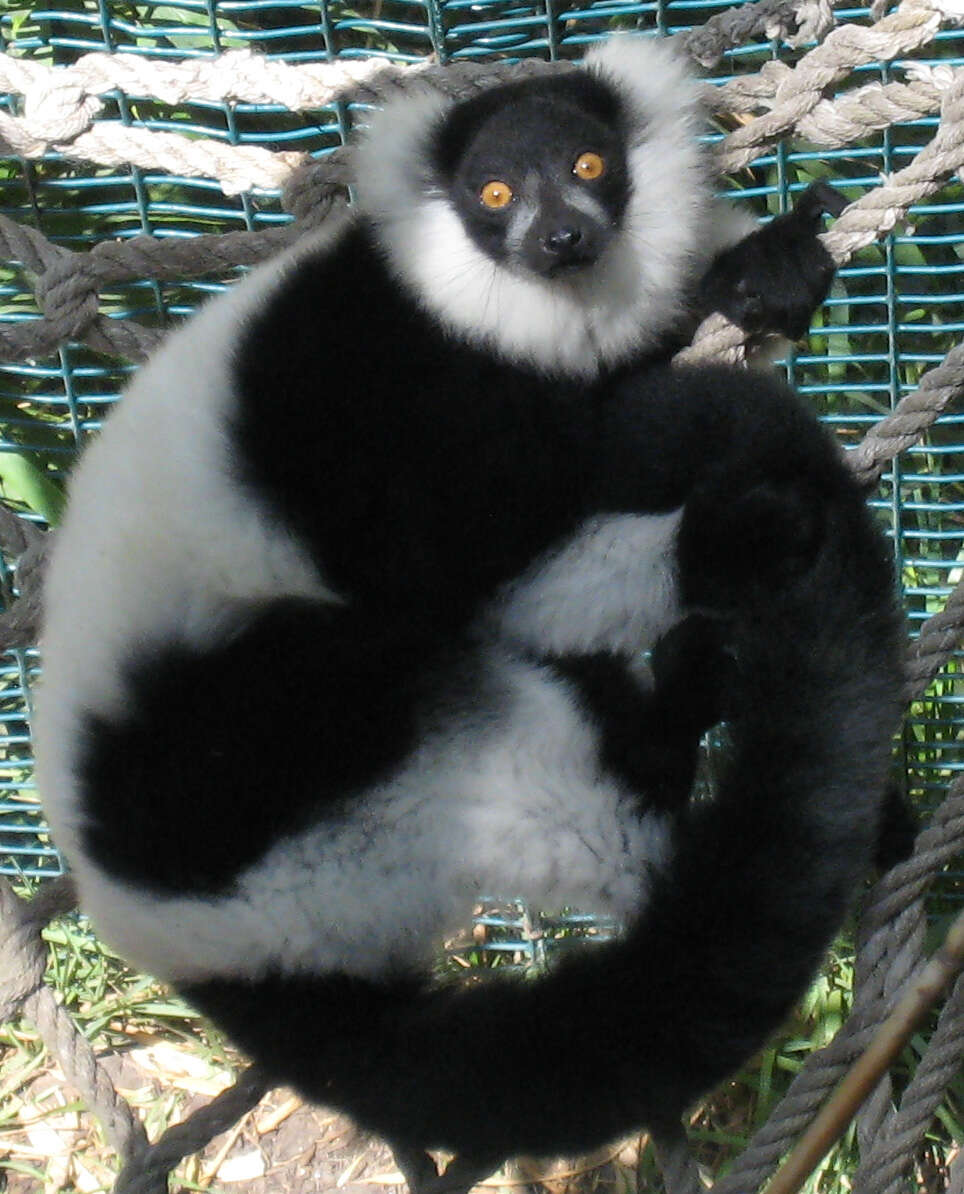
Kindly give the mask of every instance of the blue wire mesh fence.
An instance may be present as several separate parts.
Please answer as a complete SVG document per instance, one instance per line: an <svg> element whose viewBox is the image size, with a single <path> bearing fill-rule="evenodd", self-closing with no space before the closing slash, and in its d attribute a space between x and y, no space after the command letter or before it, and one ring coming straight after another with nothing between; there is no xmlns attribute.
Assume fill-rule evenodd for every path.
<svg viewBox="0 0 964 1194"><path fill-rule="evenodd" d="M297 64L374 57L406 63L432 55L441 62L499 57L578 58L590 42L616 29L654 29L671 34L695 27L731 5L693 0L599 0L578 7L546 0L529 4L503 0L324 0L176 0L162 4L96 0L65 0L59 7L21 7L9 0L0 21L5 54L65 66L90 51L118 51L162 59L215 55L244 48ZM790 378L812 401L846 444L852 444L964 335L964 195L959 181L912 210L908 226L859 253L841 273L805 344L785 362ZM50 151L40 159L0 158L0 211L72 250L147 233L162 238L267 227L287 221L276 191L255 189L228 197L213 179L180 177L135 166L91 168ZM0 496L36 522L55 521L71 461L101 424L131 369L82 345L69 345L47 360L0 365ZM907 452L884 477L873 501L893 536L912 631L942 606L964 566L964 414L945 413L921 445ZM99 121L135 128L196 134L234 146L253 145L322 155L343 143L364 106L339 100L307 114L251 103L179 102L117 92L107 97ZM728 181L734 199L765 217L786 209L809 181L826 178L853 200L903 166L935 134L937 116L903 123L841 151L814 151L782 145ZM41 666L34 649L0 655L0 873L36 877L57 873L59 860L43 825L32 780L31 691ZM901 759L906 787L922 810L934 807L952 776L964 768L964 690L959 653L906 720ZM531 911L509 903L486 909L461 945L522 960L538 960L544 939L559 935L604 936L611 927L580 914L535 922ZM146 280L117 285L100 297L107 313L161 325L186 315L217 285L198 281L171 283ZM38 310L23 271L14 263L0 266L0 322L36 319ZM796 53L766 42L731 50L714 74L721 80L757 71L767 59ZM923 62L964 64L964 31L947 30L919 57ZM847 86L902 77L898 63L871 64L855 71ZM840 8L837 21L869 22L867 8ZM8 561L0 560L2 595L9 600L13 581ZM942 899L960 898L962 875L949 877ZM16 112L17 97L0 95L0 111Z"/></svg>

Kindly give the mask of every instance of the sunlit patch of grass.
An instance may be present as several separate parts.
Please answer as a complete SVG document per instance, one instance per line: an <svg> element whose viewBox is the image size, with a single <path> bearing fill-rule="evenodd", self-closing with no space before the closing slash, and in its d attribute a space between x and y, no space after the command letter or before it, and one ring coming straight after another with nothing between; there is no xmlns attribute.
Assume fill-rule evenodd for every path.
<svg viewBox="0 0 964 1194"><path fill-rule="evenodd" d="M139 1113L152 1139L198 1104L230 1084L241 1063L222 1038L185 1003L154 980L132 970L93 934L84 918L74 915L56 921L43 932L49 947L47 979L83 1034L91 1041L113 1082ZM19 1194L53 1194L54 1190L91 1194L112 1188L118 1163L97 1122L66 1081L55 1058L50 1055L36 1029L24 1020L0 1026L0 1188Z"/></svg>

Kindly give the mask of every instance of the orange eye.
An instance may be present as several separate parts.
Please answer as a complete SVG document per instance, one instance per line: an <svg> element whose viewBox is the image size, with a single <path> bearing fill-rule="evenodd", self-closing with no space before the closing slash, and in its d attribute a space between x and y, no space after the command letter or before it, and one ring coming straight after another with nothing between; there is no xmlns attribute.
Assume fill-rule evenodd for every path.
<svg viewBox="0 0 964 1194"><path fill-rule="evenodd" d="M597 179L604 173L605 165L603 158L594 152L583 152L576 160L573 166L573 173L583 180L591 181Z"/></svg>
<svg viewBox="0 0 964 1194"><path fill-rule="evenodd" d="M480 199L483 205L491 210L497 210L505 208L511 201L513 197L512 189L504 182L500 180L493 180L486 183L480 191Z"/></svg>

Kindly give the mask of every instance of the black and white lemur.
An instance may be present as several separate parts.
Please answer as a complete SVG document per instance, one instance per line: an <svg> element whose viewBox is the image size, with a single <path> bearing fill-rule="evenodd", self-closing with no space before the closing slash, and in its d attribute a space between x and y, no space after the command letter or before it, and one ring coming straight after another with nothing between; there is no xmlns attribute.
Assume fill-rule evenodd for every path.
<svg viewBox="0 0 964 1194"><path fill-rule="evenodd" d="M874 848L899 694L900 633L889 554L832 442L795 397L769 376L718 368L674 369L661 357L722 275L755 320L763 303L791 333L826 291L832 270L815 237L817 215L778 221L721 257L734 240L700 147L697 88L664 45L623 37L590 54L582 70L497 87L458 104L426 92L389 104L360 148L354 211L212 301L143 368L77 469L49 575L37 756L46 810L95 926L129 959L177 985L275 1076L386 1136L421 1190L458 1189L509 1154L572 1152L642 1124L667 1123L762 1044L807 983ZM557 965L539 981L439 987L430 981L434 947L484 891L613 913L623 926L618 940ZM726 717L733 753L715 799L689 799L699 734ZM435 1145L461 1155L442 1178L423 1157Z"/></svg>

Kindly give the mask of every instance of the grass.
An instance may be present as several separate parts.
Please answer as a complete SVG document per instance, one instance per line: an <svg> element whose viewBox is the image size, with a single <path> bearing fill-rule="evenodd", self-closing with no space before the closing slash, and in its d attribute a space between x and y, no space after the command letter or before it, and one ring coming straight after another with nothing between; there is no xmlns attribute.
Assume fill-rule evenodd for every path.
<svg viewBox="0 0 964 1194"><path fill-rule="evenodd" d="M869 246L840 278L801 360L791 368L849 445L861 434L864 410L877 415L958 337L942 325L964 269L964 241L959 234L960 182L916 214L925 240L897 234L888 246ZM51 982L143 1118L152 1138L230 1081L242 1062L226 1042L165 988L132 971L94 938L83 921L69 918L48 931ZM0 1029L0 1188L11 1194L93 1194L112 1185L116 1161L95 1124L83 1112L32 1027L19 1023ZM141 231L213 231L263 215L254 204L167 180L146 181L56 161L31 166L13 160L0 167L4 207L31 222L42 212L45 231L73 247ZM65 350L55 367L7 366L0 374L0 423L6 453L0 463L0 493L6 500L54 523L62 501L61 481L77 446L100 423L127 370L84 349ZM293 1193L306 1166L315 1189L391 1189L391 1165L384 1154L336 1118L300 1107L280 1091L232 1134L178 1171L185 1188L247 1192L268 1181ZM690 1131L708 1173L721 1173L764 1121L808 1055L830 1038L851 1005L852 948L842 940L783 1035L696 1114ZM939 607L958 568L964 485L950 449L960 442L960 426L952 417L932 432L897 491L880 495L887 514L899 526L902 572L912 611L921 616ZM199 2L159 7L111 2L119 47L185 49L207 46L215 16L224 49L237 43L280 52L283 43L250 41L252 14L227 15ZM961 756L959 663L911 710L904 745L911 785L924 806ZM773 215L782 191L824 176L855 198L891 157L868 158L855 154L774 154L736 181ZM557 1194L598 1189L631 1192L647 1189L656 1180L652 1150L644 1138L617 1144L599 1156L542 1170L540 1185ZM41 45L40 56L66 61L63 33L98 39L82 19L97 6L79 0L60 6L68 18L55 31L54 18L12 1L2 11L1 31L7 50L26 54L56 31L58 46ZM912 1185L924 1194L941 1188L941 1177L964 1136L964 1078L948 1091L916 1164ZM204 288L137 285L104 295L104 310L159 317L153 306L178 310L193 303ZM809 1194L847 1194L857 1161L853 1131L826 1158L807 1188ZM37 311L19 270L1 268L0 317L12 321ZM241 132L273 135L301 125L285 114L234 112ZM500 966L525 960L514 952L482 954L479 934L470 934L452 966L468 971L486 955ZM363 17L366 26L348 37L370 49L381 7L336 5L336 19ZM189 116L139 100L131 113L135 122ZM894 1076L899 1090L926 1044L923 1034L912 1042ZM891 148L928 139L932 130L912 125L888 134ZM539 1169L522 1165L507 1172L507 1190L538 1179ZM337 139L331 114L304 145L328 145ZM960 45L950 38L932 47L934 54L953 53ZM902 292L914 293L928 289L928 302L902 302ZM20 748L9 747L8 766L19 776ZM711 8L687 16L694 25L715 11ZM890 342L900 322L899 352Z"/></svg>
<svg viewBox="0 0 964 1194"><path fill-rule="evenodd" d="M217 1034L207 1028L188 1006L151 979L134 972L97 940L82 917L60 919L44 933L49 946L48 979L82 1031L108 1063L108 1071L141 1116L151 1138L181 1117L194 1095L206 1100L231 1083L241 1061ZM96 1122L84 1112L34 1028L23 1021L0 1029L0 1159L8 1190L73 1191L84 1194L110 1189L115 1175L115 1160Z"/></svg>
<svg viewBox="0 0 964 1194"><path fill-rule="evenodd" d="M119 1089L139 1113L151 1139L229 1085L244 1062L222 1036L158 983L131 970L93 935L83 918L69 916L45 931L51 957L47 976L83 1033L91 1040ZM276 1091L234 1130L182 1165L176 1174L183 1189L260 1194L273 1190L300 1191L298 1173L305 1172L318 1189L401 1191L389 1153L378 1142L362 1137L342 1118L304 1105L288 1091ZM34 1029L24 1022L0 1028L0 1189L9 1194L97 1194L111 1190L118 1162L95 1121L79 1103ZM722 1174L765 1120L809 1054L830 1040L849 1010L853 981L852 947L844 938L831 954L796 1015L778 1039L692 1116L690 1134L706 1175ZM619 1142L593 1156L546 1165L516 1161L485 1187L576 1194L599 1190L636 1194L654 1188L656 1169L646 1136ZM945 1189L947 1168L964 1138L964 1075L949 1090L915 1163L912 1188L926 1194ZM805 1194L846 1194L859 1158L853 1127L805 1186ZM895 1087L901 1088L926 1042L916 1037L895 1075Z"/></svg>

